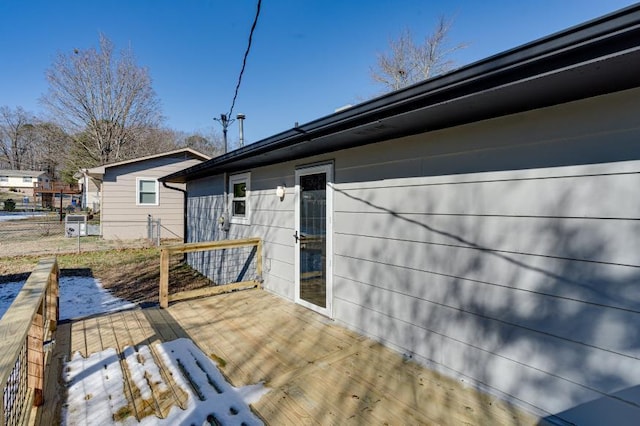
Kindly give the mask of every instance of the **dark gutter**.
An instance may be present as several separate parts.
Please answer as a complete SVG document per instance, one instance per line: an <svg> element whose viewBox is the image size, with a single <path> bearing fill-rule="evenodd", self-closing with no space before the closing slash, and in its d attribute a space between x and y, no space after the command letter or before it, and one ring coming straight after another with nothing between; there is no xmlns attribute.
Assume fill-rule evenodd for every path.
<svg viewBox="0 0 640 426"><path fill-rule="evenodd" d="M180 188L169 186L166 181L162 181L163 187L168 189L182 192L183 196L183 243L187 243L187 232L188 228L187 219L188 215L187 214L187 197L188 195L186 190ZM186 260L186 253L184 257Z"/></svg>
<svg viewBox="0 0 640 426"><path fill-rule="evenodd" d="M625 66L637 58L640 47L640 3L627 8L471 64L452 72L382 96L350 108L280 133L213 159L163 177L160 181L183 182L217 173L264 165L376 142L383 140L500 116L640 86L640 78ZM597 74L599 60L613 62L623 78L614 78L606 73ZM538 84L534 80L543 78L553 82L555 86ZM628 51L635 54L626 56L626 61L614 61L616 55L623 57ZM589 75L592 80L575 81L577 75ZM516 84L528 89L529 93L515 91ZM410 120L410 115L421 120Z"/></svg>

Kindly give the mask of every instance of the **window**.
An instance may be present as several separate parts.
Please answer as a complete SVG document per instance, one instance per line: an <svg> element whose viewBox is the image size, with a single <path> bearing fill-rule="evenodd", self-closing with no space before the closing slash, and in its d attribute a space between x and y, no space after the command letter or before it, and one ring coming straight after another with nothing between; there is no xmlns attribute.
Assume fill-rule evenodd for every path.
<svg viewBox="0 0 640 426"><path fill-rule="evenodd" d="M33 179L34 178L30 176L26 176L24 177L23 178L23 183L32 183Z"/></svg>
<svg viewBox="0 0 640 426"><path fill-rule="evenodd" d="M0 176L0 182L7 182L9 181L8 176Z"/></svg>
<svg viewBox="0 0 640 426"><path fill-rule="evenodd" d="M158 205L158 182L156 179L146 178L137 178L137 191L136 189L137 194L136 205Z"/></svg>
<svg viewBox="0 0 640 426"><path fill-rule="evenodd" d="M241 174L229 176L229 195L230 203L229 207L230 213L230 222L248 224L250 216L250 205L249 201L250 191L250 173L243 173Z"/></svg>

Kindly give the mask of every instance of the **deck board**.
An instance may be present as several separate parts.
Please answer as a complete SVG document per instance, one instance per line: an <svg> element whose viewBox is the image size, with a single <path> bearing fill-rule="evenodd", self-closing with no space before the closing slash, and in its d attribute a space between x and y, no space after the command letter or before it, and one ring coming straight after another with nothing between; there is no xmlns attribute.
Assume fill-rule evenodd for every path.
<svg viewBox="0 0 640 426"><path fill-rule="evenodd" d="M60 342L68 347L58 349L58 354L79 351L85 356L98 350L115 347L119 354L128 346L148 345L156 362L160 359L153 345L183 337L190 338L211 358L218 363L220 371L236 387L262 382L271 390L253 406L254 411L269 424L432 424L455 425L461 424L534 425L538 419L492 397L480 393L456 381L427 370L379 344L336 325L333 321L262 290L248 290L199 299L176 302L164 310L153 307L122 312L67 323L67 339ZM173 406L186 407L186 395L164 370L160 372L170 385L170 391L161 394L155 391L153 404L141 401L131 385L129 395L137 412L164 417Z"/></svg>

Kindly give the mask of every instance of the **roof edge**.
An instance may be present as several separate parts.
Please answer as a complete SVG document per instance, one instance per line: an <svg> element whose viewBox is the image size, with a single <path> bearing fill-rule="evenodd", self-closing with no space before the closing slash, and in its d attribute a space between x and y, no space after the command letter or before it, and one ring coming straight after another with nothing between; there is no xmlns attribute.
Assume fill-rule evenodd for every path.
<svg viewBox="0 0 640 426"><path fill-rule="evenodd" d="M279 133L205 162L160 178L161 181L174 182L183 182L205 176L209 172L217 173L225 171L235 163L278 149L284 148L306 141L311 141L319 135L325 136L358 126L364 117L377 119L409 107L431 97L440 97L444 94L465 88L470 94L486 89L484 80L491 78L498 82L500 76L521 68L529 67L537 61L547 60L551 64L555 63L553 57L584 49L585 45L599 42L608 38L614 38L627 31L637 30L640 25L640 3L639 3L541 38L464 66L451 72L381 96Z"/></svg>
<svg viewBox="0 0 640 426"><path fill-rule="evenodd" d="M173 155L183 153L189 153L205 161L209 160L213 158L200 152L188 147L146 156L103 165L87 169L87 173L90 175L99 175L104 174L107 168L115 167L134 163Z"/></svg>

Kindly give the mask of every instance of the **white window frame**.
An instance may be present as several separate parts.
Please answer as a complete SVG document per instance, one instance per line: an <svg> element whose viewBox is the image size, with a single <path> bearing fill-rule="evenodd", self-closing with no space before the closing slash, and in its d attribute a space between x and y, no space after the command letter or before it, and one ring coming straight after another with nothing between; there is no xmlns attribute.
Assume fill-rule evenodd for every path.
<svg viewBox="0 0 640 426"><path fill-rule="evenodd" d="M9 182L9 178L10 177L2 175L4 176L0 176L0 182Z"/></svg>
<svg viewBox="0 0 640 426"><path fill-rule="evenodd" d="M160 195L159 190L159 183L157 178L145 177L136 177L136 206L155 206L159 205L159 199ZM156 196L155 203L142 203L140 200L140 181L151 181L155 182L155 192Z"/></svg>
<svg viewBox="0 0 640 426"><path fill-rule="evenodd" d="M250 197L251 193L251 172L246 172L244 173L230 175L228 185L228 212L231 223L250 225L251 209ZM245 203L245 216L233 215L233 211L234 193L233 188L234 184L242 183L244 181L246 190L244 199Z"/></svg>
<svg viewBox="0 0 640 426"><path fill-rule="evenodd" d="M35 179L31 176L25 176L22 178L22 182L25 183L33 183L33 179Z"/></svg>

